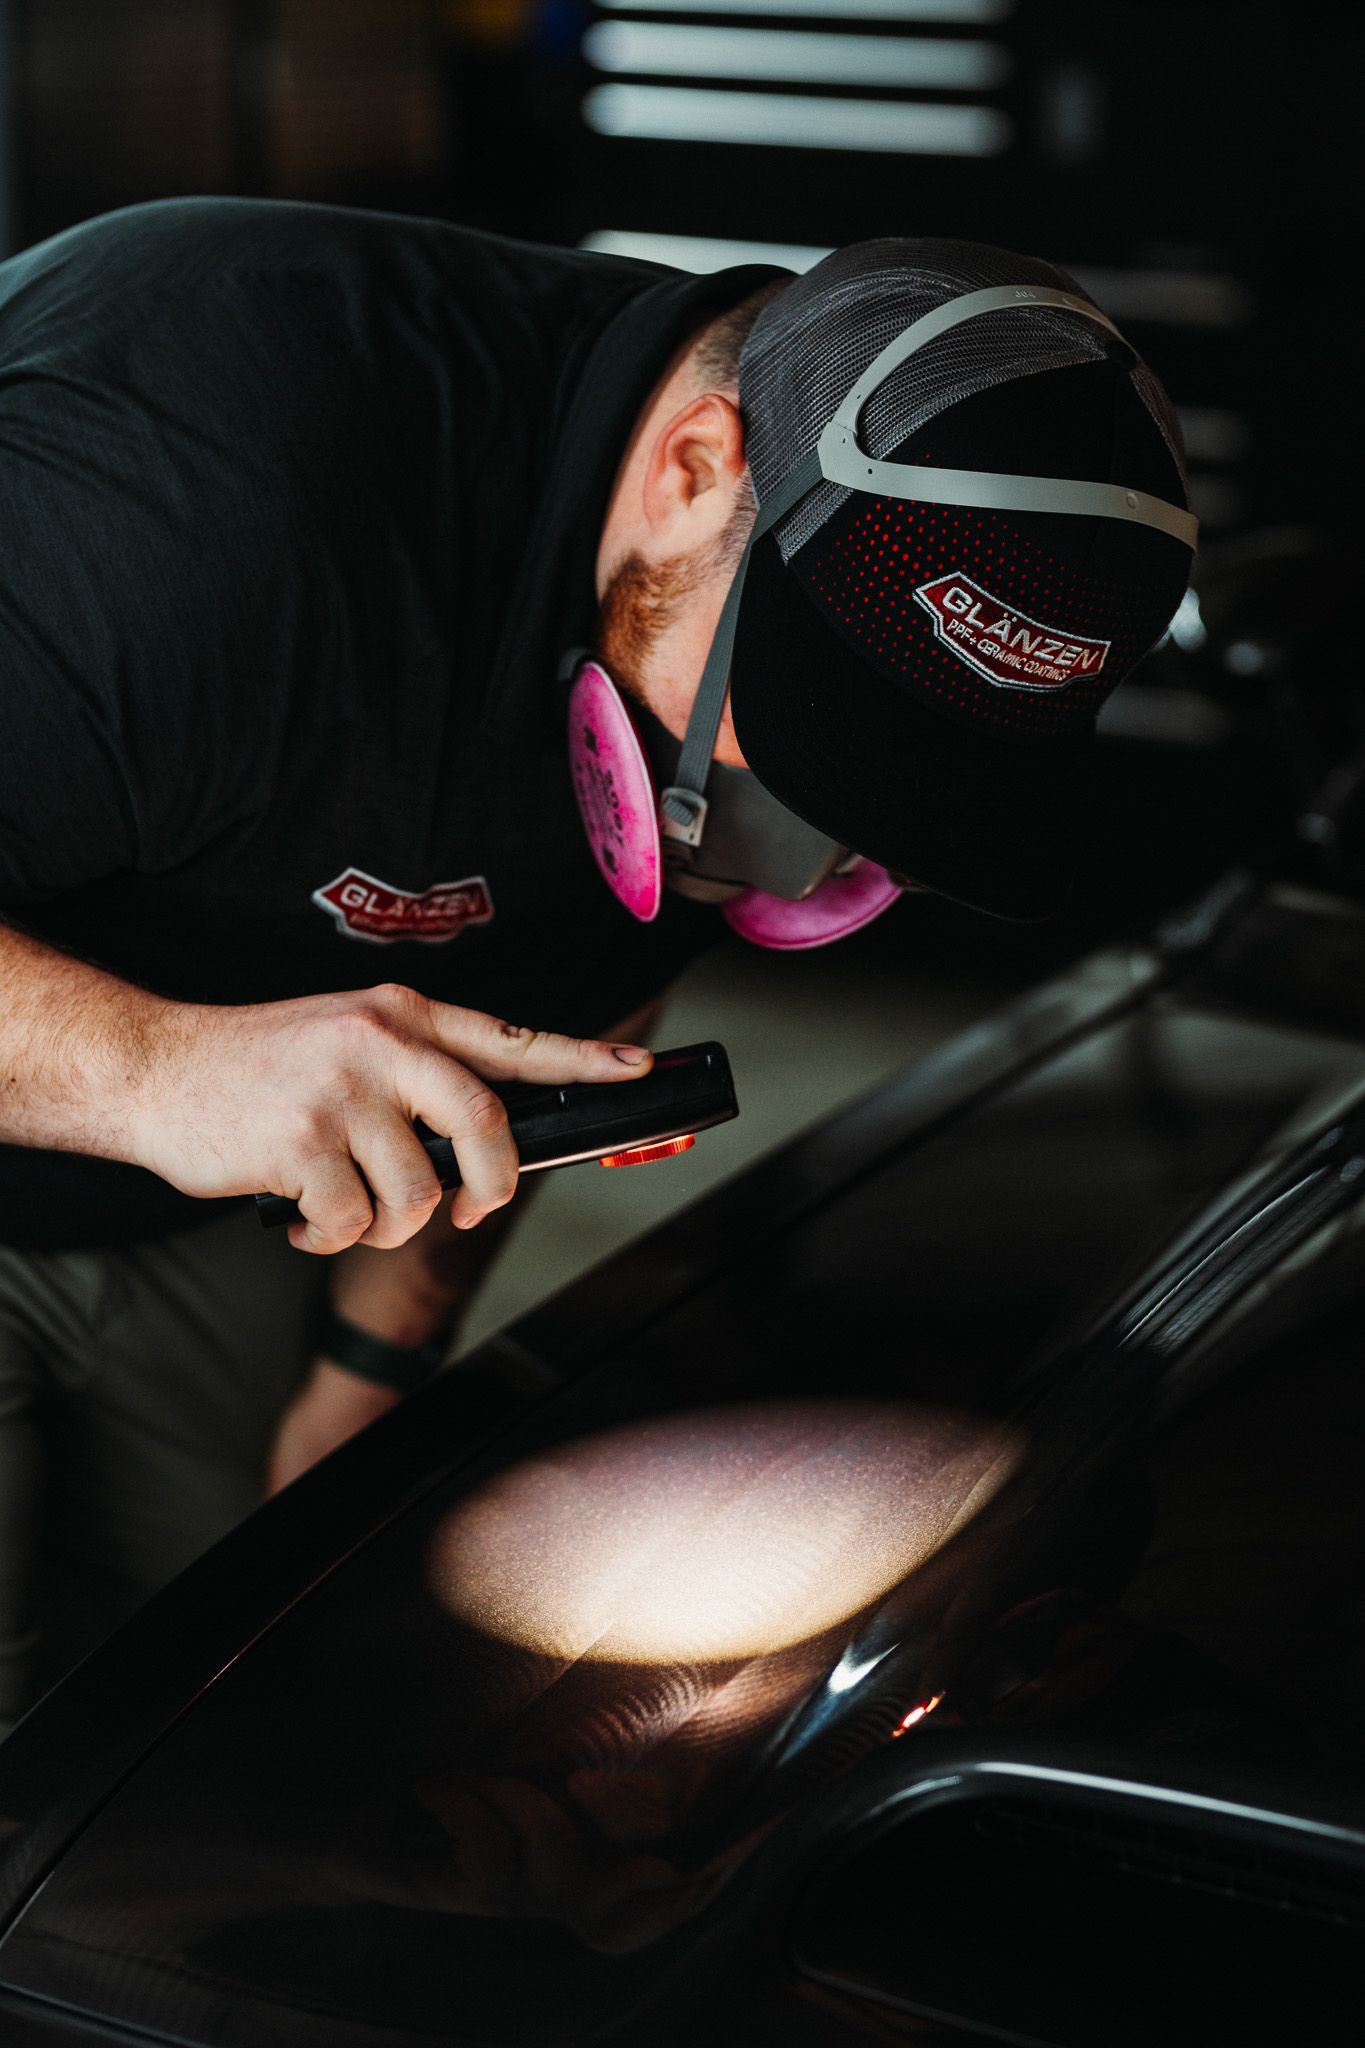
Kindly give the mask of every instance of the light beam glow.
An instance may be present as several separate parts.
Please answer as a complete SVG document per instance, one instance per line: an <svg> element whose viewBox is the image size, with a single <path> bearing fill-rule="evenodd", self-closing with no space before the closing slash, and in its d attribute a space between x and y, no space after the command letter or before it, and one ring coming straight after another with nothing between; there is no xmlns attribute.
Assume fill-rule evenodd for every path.
<svg viewBox="0 0 1365 2048"><path fill-rule="evenodd" d="M447 1609L482 1633L564 1661L693 1665L763 1656L807 1641L862 1611L922 1562L995 1491L1017 1461L1019 1442L988 1417L908 1402L826 1400L722 1407L659 1416L547 1450L488 1480L448 1516L433 1538L428 1571L433 1592Z"/></svg>

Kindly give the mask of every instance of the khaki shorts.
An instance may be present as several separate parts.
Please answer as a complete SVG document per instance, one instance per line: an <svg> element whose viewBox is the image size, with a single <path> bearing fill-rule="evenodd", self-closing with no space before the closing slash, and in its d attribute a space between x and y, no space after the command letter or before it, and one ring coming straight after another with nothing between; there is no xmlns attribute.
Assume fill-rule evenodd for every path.
<svg viewBox="0 0 1365 2048"><path fill-rule="evenodd" d="M313 1328L327 1284L329 1261L296 1253L280 1233L263 1233L249 1208L167 1239L113 1249L41 1254L0 1248L0 1735L58 1677L178 1571L259 1503L265 1461L277 1417L308 1367Z"/></svg>

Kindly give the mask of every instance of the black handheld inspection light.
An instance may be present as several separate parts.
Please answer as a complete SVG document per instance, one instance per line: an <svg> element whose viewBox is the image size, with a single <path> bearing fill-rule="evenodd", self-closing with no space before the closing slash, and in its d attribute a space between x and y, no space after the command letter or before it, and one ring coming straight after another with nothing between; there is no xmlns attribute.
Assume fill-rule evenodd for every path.
<svg viewBox="0 0 1365 2048"><path fill-rule="evenodd" d="M641 1164L690 1149L696 1133L734 1118L739 1112L727 1055L718 1042L706 1042L656 1053L651 1071L637 1081L556 1086L518 1083L493 1088L506 1107L522 1173L596 1160L607 1167ZM461 1181L451 1140L417 1124L418 1135L444 1189L455 1189ZM301 1218L297 1200L263 1192L254 1198L262 1227L276 1227Z"/></svg>

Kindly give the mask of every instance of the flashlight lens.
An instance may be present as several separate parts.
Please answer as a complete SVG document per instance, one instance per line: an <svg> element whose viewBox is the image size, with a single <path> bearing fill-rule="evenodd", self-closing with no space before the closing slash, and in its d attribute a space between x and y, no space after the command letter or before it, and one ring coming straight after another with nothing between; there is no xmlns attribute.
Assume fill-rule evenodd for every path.
<svg viewBox="0 0 1365 2048"><path fill-rule="evenodd" d="M600 1161L601 1166L609 1168L638 1165L674 1156L691 1148L695 1143L695 1135L689 1134L676 1137L657 1143L603 1156Z"/></svg>

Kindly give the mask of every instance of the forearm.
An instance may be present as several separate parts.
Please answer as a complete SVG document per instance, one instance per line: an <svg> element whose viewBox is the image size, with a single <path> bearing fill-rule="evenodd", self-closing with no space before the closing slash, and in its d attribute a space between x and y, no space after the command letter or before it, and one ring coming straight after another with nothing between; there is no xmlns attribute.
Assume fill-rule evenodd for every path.
<svg viewBox="0 0 1365 2048"><path fill-rule="evenodd" d="M339 1253L332 1263L332 1307L347 1325L388 1345L411 1349L452 1334L525 1196L524 1187L511 1205L485 1220L475 1232L457 1231L449 1221L449 1203L443 1202L426 1226L400 1248L380 1252L358 1245ZM266 1495L275 1493L400 1401L399 1383L329 1358L324 1337L310 1371L281 1417L264 1474Z"/></svg>
<svg viewBox="0 0 1365 2048"><path fill-rule="evenodd" d="M0 922L0 1141L124 1160L138 1158L135 1112L176 1006Z"/></svg>

